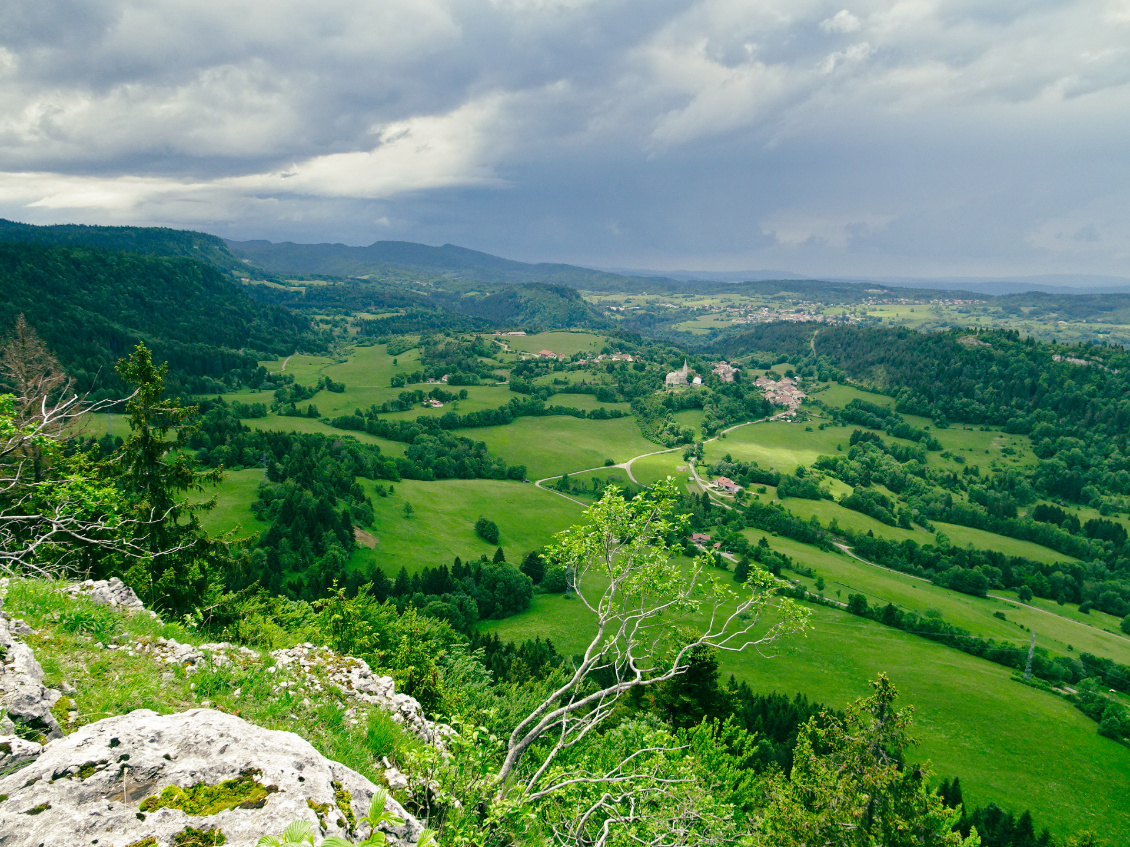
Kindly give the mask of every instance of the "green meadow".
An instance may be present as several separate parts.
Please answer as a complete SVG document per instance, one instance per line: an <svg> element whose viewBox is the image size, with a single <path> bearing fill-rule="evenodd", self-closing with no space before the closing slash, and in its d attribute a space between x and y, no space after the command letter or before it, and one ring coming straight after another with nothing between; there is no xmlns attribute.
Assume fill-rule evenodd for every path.
<svg viewBox="0 0 1130 847"><path fill-rule="evenodd" d="M806 432L804 422L771 421L738 428L713 441L706 443L704 449L704 464L708 466L729 454L734 460L755 461L762 467L775 469L783 473L792 473L798 465L810 466L819 455L834 455L838 444L846 451L853 427L827 427L822 430L812 427L813 432Z"/></svg>
<svg viewBox="0 0 1130 847"><path fill-rule="evenodd" d="M766 537L772 548L788 555L797 563L810 568L825 581L824 596L845 603L849 594L863 594L870 605L894 604L921 614L936 612L944 620L973 634L1026 646L1033 630L1037 633L1037 644L1055 654L1068 656L1078 652L1087 652L1130 664L1130 638L1066 616L1061 616L1028 604L1016 604L997 597L979 598L936 586L926 580L874 566L842 553L830 553L802 543L747 528L743 533L752 541ZM790 577L815 592L814 579L790 573Z"/></svg>
<svg viewBox="0 0 1130 847"><path fill-rule="evenodd" d="M608 458L618 463L640 454L662 448L644 439L634 418L629 417L607 420L590 420L564 416L546 416L519 419L508 425L459 430L453 432L476 441L485 442L492 453L504 457L510 465L526 465L528 479L539 479L603 465Z"/></svg>
<svg viewBox="0 0 1130 847"><path fill-rule="evenodd" d="M375 545L370 549L362 546L353 556L354 566L378 565L392 578L402 565L412 574L427 566L450 565L456 555L465 560L482 554L493 556L497 546L503 547L508 561L517 564L526 553L548 543L555 533L577 522L582 514L582 507L551 492L541 490L529 483L489 480L448 480L428 482L405 480L393 484L394 494L386 497L374 496L372 482L362 485L372 497L375 512L374 529ZM480 516L497 523L500 531L499 545L488 544L476 535L473 526ZM404 504L412 504L411 514L406 516Z"/></svg>
<svg viewBox="0 0 1130 847"><path fill-rule="evenodd" d="M502 338L513 350L536 354L542 350L549 350L560 356L569 357L578 353L597 355L607 342L604 336L586 332L552 331L523 336Z"/></svg>
<svg viewBox="0 0 1130 847"><path fill-rule="evenodd" d="M901 703L915 707L913 734L919 742L911 754L918 760L930 760L937 778L960 776L967 804L996 802L1015 810L1038 809L1038 819L1061 838L1085 827L1096 828L1115 843L1130 837L1130 808L1125 804L1123 789L1130 777L1130 749L1097 735L1094 724L1060 697L1012 682L1010 671L950 648L824 607L814 607L811 632L785 642L771 659L752 651L721 656L723 679L732 674L761 692L799 693L836 708L868 692L868 682L883 671L899 686ZM506 639L547 638L568 655L582 649L591 633L591 618L578 600L541 595L527 613L503 621L483 623L482 627Z"/></svg>

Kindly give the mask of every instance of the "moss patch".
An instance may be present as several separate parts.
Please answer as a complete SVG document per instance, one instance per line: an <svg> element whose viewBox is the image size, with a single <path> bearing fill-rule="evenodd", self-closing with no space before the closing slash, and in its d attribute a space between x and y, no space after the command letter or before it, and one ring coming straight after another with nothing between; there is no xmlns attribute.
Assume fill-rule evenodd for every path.
<svg viewBox="0 0 1130 847"><path fill-rule="evenodd" d="M126 845L126 847L158 847L158 842L155 836L149 836Z"/></svg>
<svg viewBox="0 0 1130 847"><path fill-rule="evenodd" d="M34 807L24 812L24 814L31 815L37 815L50 809L51 805L45 802Z"/></svg>
<svg viewBox="0 0 1130 847"><path fill-rule="evenodd" d="M352 799L351 792L347 790L338 781L333 781L332 786L334 789L334 797L336 806L345 818L344 824L350 833L354 830L356 823L356 819L351 806Z"/></svg>
<svg viewBox="0 0 1130 847"><path fill-rule="evenodd" d="M233 808L255 809L264 807L270 794L278 790L276 786L265 786L256 779L262 772L257 769L249 769L242 772L237 779L227 780L215 785L199 783L186 789L178 786L168 786L160 794L146 798L140 805L141 812L152 812L162 808L174 808L194 816L208 816Z"/></svg>
<svg viewBox="0 0 1130 847"><path fill-rule="evenodd" d="M184 830L174 835L173 842L174 847L217 847L226 843L226 837L220 829L197 829L187 826Z"/></svg>
<svg viewBox="0 0 1130 847"><path fill-rule="evenodd" d="M331 803L315 803L308 798L307 804L316 814L320 826L323 831L328 830L328 825L329 815L332 809Z"/></svg>

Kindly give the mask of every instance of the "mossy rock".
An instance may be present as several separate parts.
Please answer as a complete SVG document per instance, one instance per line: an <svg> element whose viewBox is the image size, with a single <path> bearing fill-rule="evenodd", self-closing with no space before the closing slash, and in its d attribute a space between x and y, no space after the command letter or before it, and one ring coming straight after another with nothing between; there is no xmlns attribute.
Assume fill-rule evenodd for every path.
<svg viewBox="0 0 1130 847"><path fill-rule="evenodd" d="M174 835L173 842L174 847L217 847L226 843L226 836L219 828L207 829L197 829L187 826L184 830Z"/></svg>
<svg viewBox="0 0 1130 847"><path fill-rule="evenodd" d="M152 812L162 808L178 809L191 816L209 816L234 808L250 809L263 808L270 794L279 790L274 786L265 786L256 779L262 772L257 769L249 769L242 772L238 778L211 785L199 783L186 789L172 785L165 788L160 794L146 798L140 805L141 812Z"/></svg>

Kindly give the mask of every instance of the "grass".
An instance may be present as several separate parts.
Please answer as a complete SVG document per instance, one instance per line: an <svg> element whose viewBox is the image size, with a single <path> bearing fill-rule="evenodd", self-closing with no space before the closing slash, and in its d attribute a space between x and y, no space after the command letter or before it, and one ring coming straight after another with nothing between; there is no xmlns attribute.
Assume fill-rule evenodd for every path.
<svg viewBox="0 0 1130 847"><path fill-rule="evenodd" d="M255 518L249 508L258 498L258 487L264 478L264 472L260 467L226 472L223 482L217 488L195 493L197 501L207 500L214 496L216 501L214 508L201 514L201 525L211 534L222 534L235 530L237 538L256 537L269 525Z"/></svg>
<svg viewBox="0 0 1130 847"><path fill-rule="evenodd" d="M910 530L890 526L862 513L847 508L828 500L814 501L795 498L787 498L780 503L793 514L807 519L815 515L826 527L834 519L841 528L861 533L873 532L875 536L900 541L913 540L920 544L934 543L934 535L921 528Z"/></svg>
<svg viewBox="0 0 1130 847"><path fill-rule="evenodd" d="M934 522L934 526L948 537L953 545L960 547L972 546L978 549L995 550L1010 556L1021 556L1041 563L1052 564L1062 562L1076 562L1076 559L1032 542L1010 538L986 531L942 522Z"/></svg>
<svg viewBox="0 0 1130 847"><path fill-rule="evenodd" d="M812 432L805 432L805 424L771 421L741 427L716 440L706 443L704 450L704 465L708 466L729 454L734 460L755 461L763 468L773 468L783 473L792 473L798 465L810 466L819 455L835 455L837 444L847 449L851 433L856 427L827 427L821 431L814 426Z"/></svg>
<svg viewBox="0 0 1130 847"><path fill-rule="evenodd" d="M1060 697L1013 683L1008 670L943 646L830 609L814 608L812 631L785 644L779 657L770 661L753 652L723 655L721 673L749 682L755 691L799 692L835 708L868 693L868 681L885 671L900 688L901 702L916 707L914 733L920 741L910 755L917 760L931 759L937 778L960 775L967 803L974 805L996 802L1011 810L1034 809L1039 822L1061 837L1085 827L1096 828L1115 843L1130 837L1130 808L1125 805L1122 787L1130 777L1130 749L1098 736L1094 724ZM558 596L540 596L528 613L485 626L505 639L547 638L568 655L582 650L591 631L591 619L579 602Z"/></svg>
<svg viewBox="0 0 1130 847"><path fill-rule="evenodd" d="M531 353L537 353L544 349L548 349L560 356L568 357L577 353L598 354L608 340L603 336L586 332L553 331L518 337L507 337L503 339L513 350Z"/></svg>
<svg viewBox="0 0 1130 847"><path fill-rule="evenodd" d="M269 415L264 418L243 420L250 427L257 430L324 434L333 438L348 439L352 438L361 443L379 446L383 452L391 456L404 455L405 444L358 431L346 431L334 428L322 423L317 419Z"/></svg>
<svg viewBox="0 0 1130 847"><path fill-rule="evenodd" d="M97 642L121 644L166 637L195 646L208 639L177 624L165 624L146 615L128 615L63 594L61 585L40 580L14 579L8 587L4 606L10 614L23 618L37 631L26 639L45 672L45 683L50 687L73 686L76 691L56 711L66 733L104 718L143 708L166 714L204 706L229 712L266 728L297 732L325 755L379 783L382 769L376 762L384 754L404 765L402 754L419 746L420 742L396 725L389 714L346 698L330 686L316 687L284 670L272 674L269 657L221 666L209 664L189 676L181 666L157 662L152 656L102 648ZM354 707L360 715L356 724L346 721L345 709ZM314 636L295 632L295 641ZM279 687L282 681L292 682L289 688Z"/></svg>
<svg viewBox="0 0 1130 847"><path fill-rule="evenodd" d="M431 482L404 480L394 484L394 495L389 497L373 496L375 519L371 533L378 539L374 549L358 549L354 554L353 565L361 567L377 564L392 578L403 565L411 574L427 566L450 565L456 555L465 560L483 554L492 556L497 546L502 546L509 562L518 563L527 552L547 544L555 533L577 522L583 509L569 500L526 483L489 480L447 480ZM500 545L489 544L476 535L473 524L480 516L495 521L500 531ZM410 503L414 509L410 517L404 515L404 503ZM362 482L370 494L372 485Z"/></svg>
<svg viewBox="0 0 1130 847"><path fill-rule="evenodd" d="M538 479L604 465L606 458L620 462L640 454L663 448L644 439L633 417L600 421L579 419L567 416L547 416L532 418L521 418L506 426L486 427L453 431L476 441L484 441L492 453L502 457L511 465L526 465L528 479Z"/></svg>
<svg viewBox="0 0 1130 847"><path fill-rule="evenodd" d="M674 450L644 457L637 460L632 464L632 473L641 484L650 485L669 476L684 482L690 476L688 463L683 457L683 448L675 448Z"/></svg>
<svg viewBox="0 0 1130 847"><path fill-rule="evenodd" d="M1082 651L1130 664L1130 638L1093 626L1082 614L1078 620L1030 605L1018 605L996 597L978 598L936 586L928 581L868 564L844 554L827 552L799 542L755 530L745 530L744 534L753 542L764 536L772 548L788 555L799 564L809 567L825 581L824 596L844 602L851 593L863 594L871 605L885 605L889 602L920 614L935 610L948 622L977 635L1027 646L1031 631L1036 630L1038 645L1057 655L1072 656ZM788 574L815 592L814 579Z"/></svg>

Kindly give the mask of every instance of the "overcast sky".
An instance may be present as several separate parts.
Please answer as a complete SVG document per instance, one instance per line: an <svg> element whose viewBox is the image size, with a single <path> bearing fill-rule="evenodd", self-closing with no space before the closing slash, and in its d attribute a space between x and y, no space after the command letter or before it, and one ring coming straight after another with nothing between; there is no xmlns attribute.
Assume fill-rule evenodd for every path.
<svg viewBox="0 0 1130 847"><path fill-rule="evenodd" d="M781 269L816 275L993 275L1078 272L1130 276L1130 0L694 0L3 0L0 4L0 216L30 222L124 223L197 228L230 238L361 243L390 239L458 244L514 258L664 269Z"/></svg>

